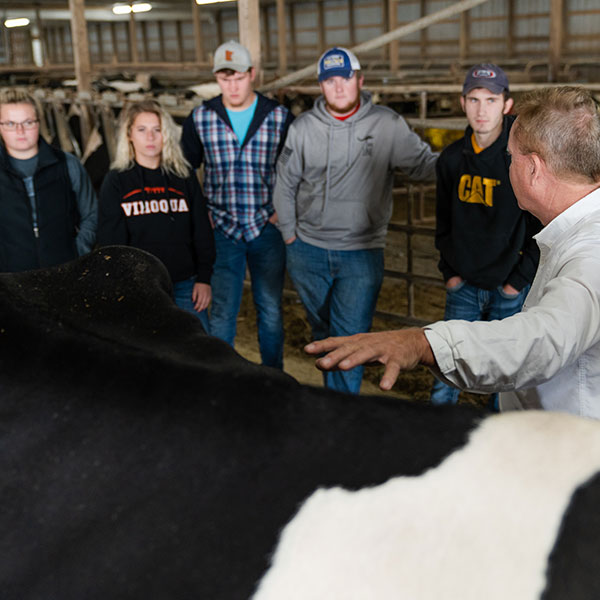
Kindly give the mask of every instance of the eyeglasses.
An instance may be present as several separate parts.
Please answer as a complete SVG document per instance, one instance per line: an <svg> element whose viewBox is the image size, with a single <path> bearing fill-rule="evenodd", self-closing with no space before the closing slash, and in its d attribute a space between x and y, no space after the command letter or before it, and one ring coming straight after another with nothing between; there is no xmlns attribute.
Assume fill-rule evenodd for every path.
<svg viewBox="0 0 600 600"><path fill-rule="evenodd" d="M8 121L0 122L0 126L7 131L12 131L16 130L20 125L23 129L28 130L34 129L38 125L39 121L38 119L35 120L30 119L20 122Z"/></svg>

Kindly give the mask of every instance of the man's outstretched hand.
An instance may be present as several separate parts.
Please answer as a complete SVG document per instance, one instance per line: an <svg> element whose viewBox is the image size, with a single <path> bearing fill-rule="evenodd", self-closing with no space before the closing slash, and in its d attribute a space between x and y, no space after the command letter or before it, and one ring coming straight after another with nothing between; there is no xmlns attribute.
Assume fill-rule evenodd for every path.
<svg viewBox="0 0 600 600"><path fill-rule="evenodd" d="M413 369L420 364L435 366L435 359L423 330L419 328L404 329L372 333L363 333L345 337L333 337L310 343L304 349L309 354L328 354L316 360L316 366L322 370L349 370L359 365L378 362L385 365L385 370L379 386L384 390L391 390L401 371Z"/></svg>

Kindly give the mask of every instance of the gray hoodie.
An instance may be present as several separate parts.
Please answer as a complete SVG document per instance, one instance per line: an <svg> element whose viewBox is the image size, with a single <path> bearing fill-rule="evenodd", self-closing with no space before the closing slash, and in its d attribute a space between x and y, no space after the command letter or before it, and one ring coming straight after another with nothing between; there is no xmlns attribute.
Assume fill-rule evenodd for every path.
<svg viewBox="0 0 600 600"><path fill-rule="evenodd" d="M312 109L299 116L291 125L277 165L277 177L273 198L279 221L278 226L285 241L297 235L303 241L323 248L339 250L352 250L384 247L388 223L392 213L392 189L395 169L399 169L408 177L415 180L433 180L435 176L435 165L438 155L410 129L404 119L390 108L373 105L370 92L362 91L359 111L343 122L328 114L323 96L317 99Z"/></svg>

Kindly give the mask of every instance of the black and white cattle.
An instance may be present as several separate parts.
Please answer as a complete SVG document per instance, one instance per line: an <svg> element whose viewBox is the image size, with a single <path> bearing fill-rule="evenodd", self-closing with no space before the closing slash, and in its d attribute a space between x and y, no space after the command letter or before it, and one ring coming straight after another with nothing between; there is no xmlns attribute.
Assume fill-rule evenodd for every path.
<svg viewBox="0 0 600 600"><path fill-rule="evenodd" d="M135 599L278 600L437 598L586 599L600 597L600 516L600 424L567 416L533 413L486 418L473 408L442 409L380 397L356 397L300 385L284 373L246 362L224 343L204 335L198 320L173 306L167 272L153 257L133 248L107 248L56 269L0 276L0 595L5 600Z"/></svg>

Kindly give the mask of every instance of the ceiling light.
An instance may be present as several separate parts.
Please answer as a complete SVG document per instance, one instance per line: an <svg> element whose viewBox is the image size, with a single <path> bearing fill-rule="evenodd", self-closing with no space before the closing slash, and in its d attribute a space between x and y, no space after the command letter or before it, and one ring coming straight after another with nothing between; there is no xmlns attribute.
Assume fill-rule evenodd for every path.
<svg viewBox="0 0 600 600"><path fill-rule="evenodd" d="M14 19L9 19L5 20L4 25L5 27L9 28L25 26L29 25L30 21L28 18L12 18Z"/></svg>
<svg viewBox="0 0 600 600"><path fill-rule="evenodd" d="M199 5L211 4L225 2L236 1L234 0L196 0L196 3Z"/></svg>
<svg viewBox="0 0 600 600"><path fill-rule="evenodd" d="M131 6L132 12L137 13L150 11L152 9L152 5L149 3L136 3Z"/></svg>
<svg viewBox="0 0 600 600"><path fill-rule="evenodd" d="M114 14L119 15L124 15L132 13L130 12L136 13L149 12L152 8L152 4L143 2L145 3L136 3L131 5L125 4L115 5L112 10Z"/></svg>

